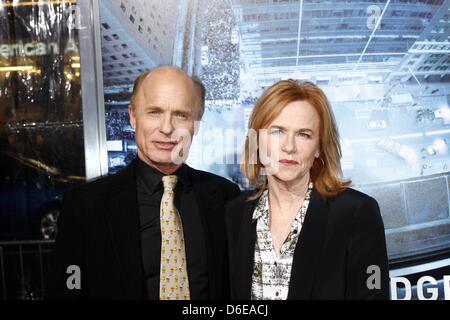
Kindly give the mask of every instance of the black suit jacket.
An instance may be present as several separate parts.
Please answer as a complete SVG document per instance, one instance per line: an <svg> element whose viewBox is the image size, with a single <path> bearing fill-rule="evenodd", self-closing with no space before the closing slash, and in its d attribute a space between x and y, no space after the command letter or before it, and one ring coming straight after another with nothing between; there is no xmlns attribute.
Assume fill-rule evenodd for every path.
<svg viewBox="0 0 450 320"><path fill-rule="evenodd" d="M325 201L314 187L312 191L309 205L294 254L289 288L288 299L389 299L388 261L386 249L384 228L377 202L371 197L352 189L347 189L331 200ZM230 271L231 299L250 299L256 235L256 220L252 221L253 212L258 200L248 201L249 192L244 192L235 199L229 202L226 209L226 218ZM368 290L366 283L368 278L373 272L367 273L367 268L371 265L378 265L381 271L381 290Z"/></svg>
<svg viewBox="0 0 450 320"><path fill-rule="evenodd" d="M144 299L146 295L141 248L140 225L135 174L136 160L132 164L117 174L94 181L67 192L64 197L62 213L58 223L59 229L48 279L50 284L47 297L51 299L73 299L78 298L101 299ZM202 222L206 243L207 265L209 277L209 295L211 299L221 299L228 297L227 265L224 214L226 200L239 194L239 187L224 178L188 167L188 172ZM67 288L66 281L69 276L66 272L69 265L78 265L81 269L81 290Z"/></svg>

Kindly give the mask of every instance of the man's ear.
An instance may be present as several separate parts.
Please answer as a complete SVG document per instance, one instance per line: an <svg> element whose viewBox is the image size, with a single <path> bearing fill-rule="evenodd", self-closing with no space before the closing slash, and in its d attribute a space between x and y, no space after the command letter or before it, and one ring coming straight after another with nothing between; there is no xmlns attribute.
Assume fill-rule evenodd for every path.
<svg viewBox="0 0 450 320"><path fill-rule="evenodd" d="M130 120L130 124L133 129L135 130L136 126L136 124L135 111L131 105L128 106L128 111Z"/></svg>
<svg viewBox="0 0 450 320"><path fill-rule="evenodd" d="M194 136L196 136L198 134L200 127L201 120L198 120L198 119L194 121Z"/></svg>

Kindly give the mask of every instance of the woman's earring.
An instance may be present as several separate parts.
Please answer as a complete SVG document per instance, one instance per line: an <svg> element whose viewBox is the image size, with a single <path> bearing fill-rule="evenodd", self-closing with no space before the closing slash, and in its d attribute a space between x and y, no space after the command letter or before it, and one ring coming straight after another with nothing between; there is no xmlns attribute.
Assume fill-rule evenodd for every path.
<svg viewBox="0 0 450 320"><path fill-rule="evenodd" d="M322 165L324 168L325 166L324 160L320 157L319 156L320 161L321 159Z"/></svg>
<svg viewBox="0 0 450 320"><path fill-rule="evenodd" d="M320 156L320 155L315 158L318 159L322 162L322 166L324 167L325 166L324 161Z"/></svg>

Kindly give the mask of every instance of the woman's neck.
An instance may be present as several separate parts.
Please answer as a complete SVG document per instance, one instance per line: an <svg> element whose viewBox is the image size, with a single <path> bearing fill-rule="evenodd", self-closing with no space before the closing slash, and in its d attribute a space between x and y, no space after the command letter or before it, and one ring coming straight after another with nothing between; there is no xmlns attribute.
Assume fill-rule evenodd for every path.
<svg viewBox="0 0 450 320"><path fill-rule="evenodd" d="M301 178L301 179L294 182L288 182L282 181L273 176L268 176L269 201L274 205L279 208L298 204L298 200L302 200L305 196L309 186L310 178L309 174Z"/></svg>

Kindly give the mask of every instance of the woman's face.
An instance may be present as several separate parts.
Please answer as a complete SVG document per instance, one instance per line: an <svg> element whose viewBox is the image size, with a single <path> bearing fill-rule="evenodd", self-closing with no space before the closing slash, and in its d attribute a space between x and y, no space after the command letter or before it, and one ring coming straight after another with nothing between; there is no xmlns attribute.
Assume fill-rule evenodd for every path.
<svg viewBox="0 0 450 320"><path fill-rule="evenodd" d="M259 135L259 159L264 166L267 174L273 175L278 179L285 182L297 181L305 177L309 179L309 174L315 158L319 156L320 152L319 145L319 138L320 118L314 107L308 101L294 101L286 105L278 116L264 129L260 130Z"/></svg>

